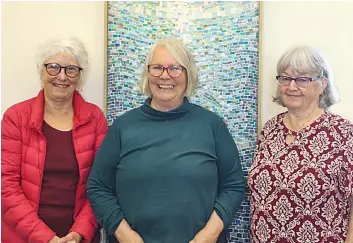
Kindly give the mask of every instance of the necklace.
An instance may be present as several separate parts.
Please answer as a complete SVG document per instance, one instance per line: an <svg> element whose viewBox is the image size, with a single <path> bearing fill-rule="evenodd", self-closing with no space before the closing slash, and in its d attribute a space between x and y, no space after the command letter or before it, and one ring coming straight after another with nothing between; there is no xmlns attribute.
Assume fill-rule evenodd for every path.
<svg viewBox="0 0 353 243"><path fill-rule="evenodd" d="M305 121L298 123L295 127L289 117L288 113L284 116L283 121L285 125L288 130L288 134L293 135L291 136L295 135L295 137L298 133L299 132L312 123L320 117L324 112L321 108L319 111L321 112L317 113L318 109L315 109L309 113L307 117L307 119L303 120ZM318 114L314 115L316 111L316 113Z"/></svg>
<svg viewBox="0 0 353 243"><path fill-rule="evenodd" d="M289 118L288 112L283 118L283 122L285 126L287 131L284 135L285 135L285 140L287 144L291 144L296 138L301 131L316 120L322 115L324 111L320 109L320 115L318 112L317 115L313 115L319 109L313 109L315 110L311 111L307 117L309 118L307 119L306 119L302 122L298 123L295 130L293 124Z"/></svg>

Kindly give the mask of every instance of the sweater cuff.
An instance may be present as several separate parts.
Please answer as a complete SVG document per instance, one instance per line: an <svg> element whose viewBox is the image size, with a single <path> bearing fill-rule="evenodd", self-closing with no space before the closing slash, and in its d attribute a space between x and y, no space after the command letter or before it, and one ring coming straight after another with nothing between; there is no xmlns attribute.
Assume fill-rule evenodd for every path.
<svg viewBox="0 0 353 243"><path fill-rule="evenodd" d="M230 220L226 211L222 206L222 205L217 202L215 202L215 204L214 209L216 213L220 218L223 222L224 226L223 227L223 232L224 230L224 229L228 228L230 223L231 219Z"/></svg>
<svg viewBox="0 0 353 243"><path fill-rule="evenodd" d="M119 220L113 223L111 223L104 229L106 230L108 234L110 234L114 235L115 232L118 228L120 224L124 217L122 217L122 216L117 219Z"/></svg>

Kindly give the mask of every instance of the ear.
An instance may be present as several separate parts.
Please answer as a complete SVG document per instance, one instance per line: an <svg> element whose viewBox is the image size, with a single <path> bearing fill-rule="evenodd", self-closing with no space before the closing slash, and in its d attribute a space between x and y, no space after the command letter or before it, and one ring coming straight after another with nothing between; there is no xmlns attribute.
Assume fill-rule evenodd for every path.
<svg viewBox="0 0 353 243"><path fill-rule="evenodd" d="M321 85L321 90L320 94L322 94L326 88L328 84L328 80L325 76L323 79L322 77L320 84L321 84L320 87Z"/></svg>

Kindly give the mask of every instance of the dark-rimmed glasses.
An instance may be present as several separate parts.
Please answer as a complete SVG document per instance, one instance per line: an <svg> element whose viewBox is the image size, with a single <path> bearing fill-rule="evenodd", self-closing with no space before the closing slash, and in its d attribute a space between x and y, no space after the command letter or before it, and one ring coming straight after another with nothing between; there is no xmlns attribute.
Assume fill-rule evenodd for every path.
<svg viewBox="0 0 353 243"><path fill-rule="evenodd" d="M293 79L294 80L297 86L301 87L305 87L311 82L320 78L320 76L314 77L295 77L297 78L281 75L276 76L276 78L278 81L280 86L289 86Z"/></svg>
<svg viewBox="0 0 353 243"><path fill-rule="evenodd" d="M80 72L82 69L83 68L74 65L64 66L62 66L56 63L48 63L43 65L47 68L46 69L47 73L52 76L54 76L58 75L61 71L63 68L65 73L68 77L73 78L77 77Z"/></svg>
<svg viewBox="0 0 353 243"><path fill-rule="evenodd" d="M148 65L148 72L154 77L160 77L163 73L166 70L168 74L171 78L178 78L183 73L184 67L180 65L173 65L165 67L161 65L155 64L150 64L152 65Z"/></svg>

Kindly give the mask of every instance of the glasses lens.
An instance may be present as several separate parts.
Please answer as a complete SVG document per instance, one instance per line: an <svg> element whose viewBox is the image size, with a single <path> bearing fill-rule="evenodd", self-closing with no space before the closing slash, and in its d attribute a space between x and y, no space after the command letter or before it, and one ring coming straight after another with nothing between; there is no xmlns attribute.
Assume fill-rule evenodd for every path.
<svg viewBox="0 0 353 243"><path fill-rule="evenodd" d="M78 75L80 71L79 67L75 66L67 66L65 72L66 70L66 75L69 77L73 78L77 76Z"/></svg>
<svg viewBox="0 0 353 243"><path fill-rule="evenodd" d="M161 76L164 70L163 66L157 65L150 65L148 71L149 69L149 73L153 76L157 77Z"/></svg>
<svg viewBox="0 0 353 243"><path fill-rule="evenodd" d="M168 73L170 76L176 78L174 77L179 77L182 73L183 72L183 68L180 66L175 66L177 65L168 67Z"/></svg>
<svg viewBox="0 0 353 243"><path fill-rule="evenodd" d="M306 86L310 83L311 79L312 78L304 77L298 77L296 80L297 85L301 87L305 87Z"/></svg>
<svg viewBox="0 0 353 243"><path fill-rule="evenodd" d="M292 79L290 77L284 76L278 76L278 80L280 85L285 86L289 85L290 84Z"/></svg>
<svg viewBox="0 0 353 243"><path fill-rule="evenodd" d="M51 75L55 76L56 75L60 73L61 69L61 68L58 64L54 63L50 63L46 65L46 69L48 74Z"/></svg>

